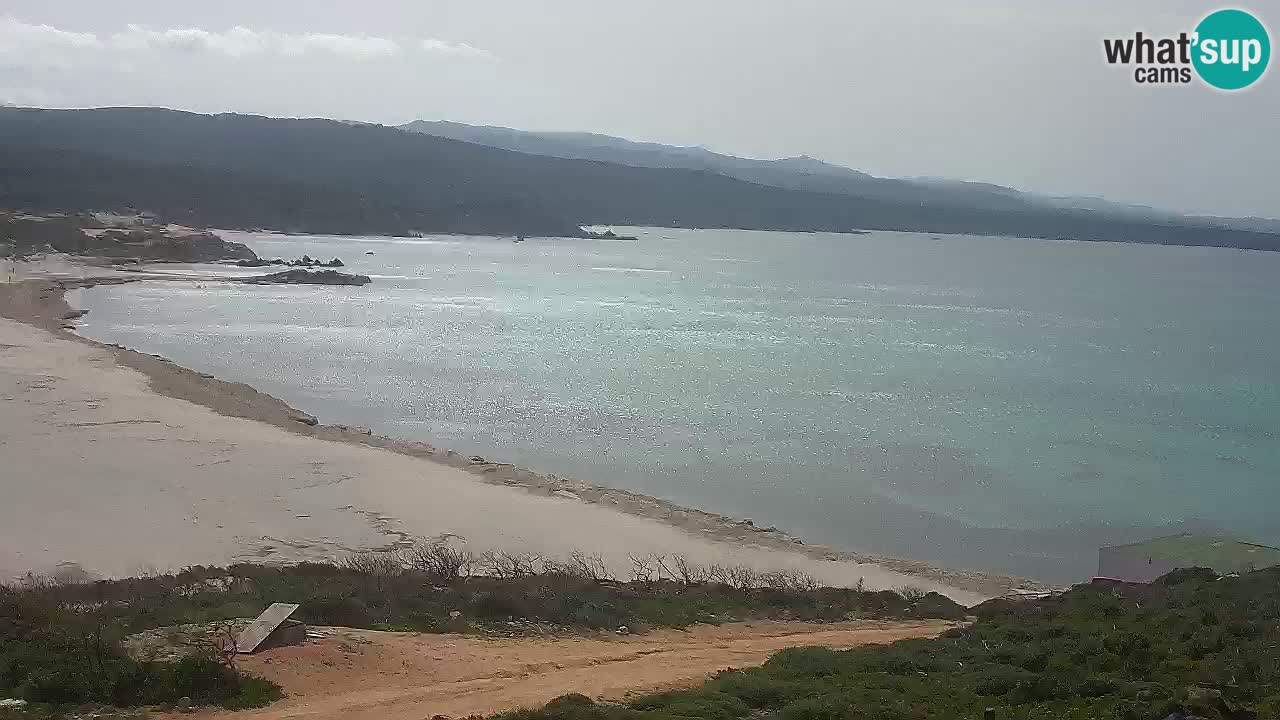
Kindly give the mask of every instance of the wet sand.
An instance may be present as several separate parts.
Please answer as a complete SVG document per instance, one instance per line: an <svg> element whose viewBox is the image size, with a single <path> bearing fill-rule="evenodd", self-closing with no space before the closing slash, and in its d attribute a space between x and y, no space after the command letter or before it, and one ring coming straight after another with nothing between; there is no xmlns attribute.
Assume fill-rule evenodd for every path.
<svg viewBox="0 0 1280 720"><path fill-rule="evenodd" d="M913 562L863 556L805 543L781 531L756 528L720 515L679 507L659 499L469 458L419 442L405 442L339 426L313 426L304 414L246 385L224 382L154 357L84 339L71 332L63 292L87 284L131 281L137 274L56 261L20 268L27 281L0 285L0 339L0 465L6 468L0 478L0 577L73 563L94 574L116 576L192 565L252 561L279 562L331 558L353 550L396 547L419 538L454 536L472 548L527 551L562 557L577 549L598 553L623 576L633 554L679 553L698 563L744 563L761 569L800 568L829 584L881 588L907 584L945 592L961 602L973 602L1028 583L984 574L948 571Z"/></svg>

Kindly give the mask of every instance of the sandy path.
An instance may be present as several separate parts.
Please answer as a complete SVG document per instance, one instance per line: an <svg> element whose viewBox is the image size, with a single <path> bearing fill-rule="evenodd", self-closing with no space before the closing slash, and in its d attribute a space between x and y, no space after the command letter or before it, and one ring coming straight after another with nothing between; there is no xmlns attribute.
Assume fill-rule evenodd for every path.
<svg viewBox="0 0 1280 720"><path fill-rule="evenodd" d="M653 519L566 497L542 495L484 482L466 470L364 445L319 439L255 421L221 415L205 407L151 392L145 375L117 364L111 350L0 318L0 573L1 577L75 562L91 573L114 576L200 564L330 558L350 550L392 547L408 538L453 534L477 549L498 548L565 556L577 548L599 553L620 573L629 566L629 553L681 553L698 563L745 563L761 568L801 567L830 585L851 585L863 577L870 588L911 584L944 592L967 604L983 596L873 565L821 560L801 553L707 539Z"/></svg>
<svg viewBox="0 0 1280 720"><path fill-rule="evenodd" d="M423 635L335 629L335 636L296 647L278 648L242 659L241 668L283 685L288 699L262 710L246 713L207 712L200 716L283 720L287 718L342 718L346 720L419 720L437 715L461 717L540 705L559 695L576 691L599 700L620 700L639 691L693 686L723 668L759 665L780 649L797 646L850 647L914 637L933 637L952 625L943 621L911 623L866 622L819 625L796 623L756 623L693 627L686 631L663 630L640 636L582 637L546 639L492 639L444 635Z"/></svg>

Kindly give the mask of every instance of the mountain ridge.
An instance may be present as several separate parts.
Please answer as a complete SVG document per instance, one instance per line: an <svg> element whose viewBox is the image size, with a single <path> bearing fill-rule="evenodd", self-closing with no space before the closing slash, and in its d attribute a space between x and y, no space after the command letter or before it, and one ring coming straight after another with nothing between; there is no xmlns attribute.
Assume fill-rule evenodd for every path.
<svg viewBox="0 0 1280 720"><path fill-rule="evenodd" d="M683 146L633 140L605 134L571 131L528 131L499 126L473 125L451 121L416 120L400 125L399 129L534 154L566 158L590 159L647 167L680 167L709 170L735 178L776 187L838 193L885 200L946 206L1012 210L1086 210L1109 216L1156 221L1176 221L1268 232L1280 232L1280 220L1254 217L1241 218L1189 214L1136 204L1113 201L1098 197L1033 192L994 183L932 176L882 177L806 155L769 159L750 158L715 152L699 145Z"/></svg>
<svg viewBox="0 0 1280 720"><path fill-rule="evenodd" d="M267 228L292 232L359 234L466 233L476 234L581 236L582 224L840 232L870 229L1280 249L1280 234L1207 225L1106 218L1091 212L1019 208L1011 210L951 206L773 186L704 169L641 167L595 160L561 158L520 152L373 124L354 124L325 119L289 119L237 114L209 115L157 108L66 110L0 108L0 207L39 210L150 210L166 221L209 227Z"/></svg>

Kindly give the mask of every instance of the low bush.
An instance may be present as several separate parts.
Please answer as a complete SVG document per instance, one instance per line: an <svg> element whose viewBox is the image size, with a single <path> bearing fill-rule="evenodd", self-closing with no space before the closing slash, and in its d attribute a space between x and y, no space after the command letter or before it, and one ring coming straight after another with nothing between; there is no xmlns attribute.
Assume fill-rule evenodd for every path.
<svg viewBox="0 0 1280 720"><path fill-rule="evenodd" d="M281 696L278 687L260 679L242 675L227 661L212 650L196 652L172 662L150 662L129 657L120 643L125 631L122 623L99 605L66 606L52 600L56 586L23 590L0 588L0 695L53 706L95 703L129 706L175 703L184 698L197 705L219 705L236 708L261 706Z"/></svg>
<svg viewBox="0 0 1280 720"><path fill-rule="evenodd" d="M926 592L909 601L897 592L821 587L801 573L689 569L689 573L733 579L737 584L715 580L684 582L674 570L658 569L645 579L620 582L609 578L600 559L580 554L560 563L529 555L484 553L480 556L433 545L404 553L359 553L331 564L305 563L293 566L236 565L226 569L195 567L176 574L89 583L30 582L22 592L62 607L97 607L97 612L128 632L180 624L203 623L255 615L273 601L300 603L295 618L311 624L431 632L510 629L513 621L572 630L613 630L624 624L633 630L757 619L833 622L855 618L964 618L966 609L941 595ZM674 560L648 555L645 567L671 568ZM491 574L465 575L467 568L486 569Z"/></svg>
<svg viewBox="0 0 1280 720"><path fill-rule="evenodd" d="M979 620L930 640L907 640L883 647L871 646L842 651L799 647L778 652L760 668L723 671L698 689L642 697L622 705L596 704L571 716L562 708L506 714L501 720L674 720L682 718L810 720L880 719L919 720L983 717L984 708L993 707L999 719L1158 720L1170 715L1220 720L1276 720L1280 711L1280 567L1237 577L1220 578L1206 571L1180 571L1148 587L1118 590L1082 585L1062 595L1041 600L993 601L974 609Z"/></svg>
<svg viewBox="0 0 1280 720"><path fill-rule="evenodd" d="M357 553L331 564L309 563L286 567L238 565L226 569L195 567L176 574L93 582L80 578L29 577L18 586L0 589L0 696L51 704L105 703L123 706L173 703L185 697L196 704L241 708L265 704L280 695L275 685L237 673L229 660L214 652L199 652L175 662L148 662L128 656L120 642L126 635L156 628L251 617L276 600L301 604L294 617L310 624L428 632L497 631L516 633L551 629L643 631L646 627L679 627L697 623L769 618L824 622L856 618L960 618L966 610L938 594L924 594L911 601L894 592L823 588L799 571L760 573L744 568L696 568L680 558L678 566L698 580L683 581L675 560L652 555L636 559L633 581L614 581L600 558L579 553L562 562L527 554L487 553L478 556L438 542L398 553ZM678 702L681 712L713 712L723 718L740 710L739 701L724 698ZM598 710L566 698L557 713L592 714Z"/></svg>

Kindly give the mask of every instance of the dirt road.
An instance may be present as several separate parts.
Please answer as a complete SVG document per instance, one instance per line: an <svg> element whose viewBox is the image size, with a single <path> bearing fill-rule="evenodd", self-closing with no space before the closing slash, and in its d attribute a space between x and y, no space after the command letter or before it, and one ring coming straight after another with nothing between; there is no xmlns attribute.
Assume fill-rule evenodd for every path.
<svg viewBox="0 0 1280 720"><path fill-rule="evenodd" d="M241 659L241 669L275 680L285 688L288 698L264 710L236 713L202 712L205 719L282 720L290 718L342 718L346 720L423 720L439 714L457 718L538 705L567 692L580 692L600 700L621 700L636 692L690 686L725 668L759 665L775 652L786 647L818 645L839 648L937 635L952 625L941 620L909 623L853 622L825 625L766 622L694 627L687 631L662 630L644 635L521 639L502 639L330 629L332 636L300 646L275 649Z"/></svg>

